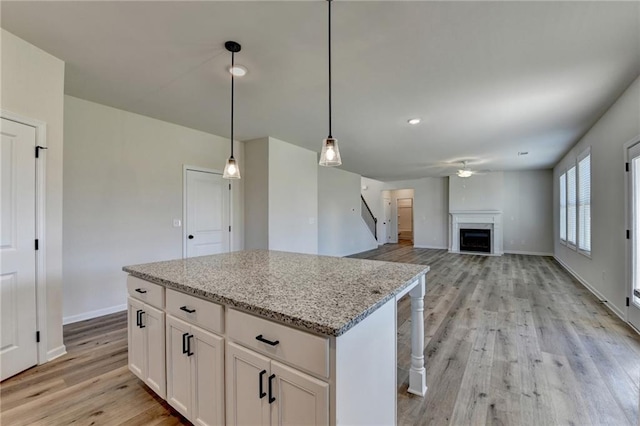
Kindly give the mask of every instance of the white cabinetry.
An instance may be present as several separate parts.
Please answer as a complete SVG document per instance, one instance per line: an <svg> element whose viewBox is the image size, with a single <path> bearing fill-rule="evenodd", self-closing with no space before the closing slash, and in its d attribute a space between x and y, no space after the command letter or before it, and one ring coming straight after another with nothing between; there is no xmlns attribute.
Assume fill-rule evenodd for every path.
<svg viewBox="0 0 640 426"><path fill-rule="evenodd" d="M423 276L339 336L323 336L169 289L130 276L128 280L129 298L129 368L161 397L196 425L316 425L395 424L397 387L396 372L397 299L408 293L412 299L412 351L408 391L422 396L426 391L424 360L423 301L426 281Z"/></svg>
<svg viewBox="0 0 640 426"><path fill-rule="evenodd" d="M324 425L329 424L329 384L229 341L226 352L227 366L226 382L227 386L227 425Z"/></svg>
<svg viewBox="0 0 640 426"><path fill-rule="evenodd" d="M129 369L161 397L165 397L165 328L165 313L145 303L129 297L128 302L128 343Z"/></svg>
<svg viewBox="0 0 640 426"><path fill-rule="evenodd" d="M167 314L166 336L167 342L166 348L167 358L167 400L173 407L196 425L221 425L225 423L224 402L224 339L218 336Z"/></svg>

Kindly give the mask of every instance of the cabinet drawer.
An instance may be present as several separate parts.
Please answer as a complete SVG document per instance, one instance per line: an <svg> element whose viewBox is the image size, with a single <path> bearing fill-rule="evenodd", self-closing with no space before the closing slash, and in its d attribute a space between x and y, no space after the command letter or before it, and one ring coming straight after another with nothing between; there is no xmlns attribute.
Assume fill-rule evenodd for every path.
<svg viewBox="0 0 640 426"><path fill-rule="evenodd" d="M165 289L161 286L138 278L130 275L127 278L127 286L130 296L146 303L160 309L164 309L165 295Z"/></svg>
<svg viewBox="0 0 640 426"><path fill-rule="evenodd" d="M227 309L227 334L229 338L241 343L245 346L256 350L269 356L289 363L300 368L323 377L329 378L329 339L315 335L232 309ZM273 345L258 339L259 338L278 344Z"/></svg>
<svg viewBox="0 0 640 426"><path fill-rule="evenodd" d="M183 319L190 323L220 334L224 333L224 310L221 305L211 302L183 293L173 290L167 288L167 304L166 311L175 317Z"/></svg>

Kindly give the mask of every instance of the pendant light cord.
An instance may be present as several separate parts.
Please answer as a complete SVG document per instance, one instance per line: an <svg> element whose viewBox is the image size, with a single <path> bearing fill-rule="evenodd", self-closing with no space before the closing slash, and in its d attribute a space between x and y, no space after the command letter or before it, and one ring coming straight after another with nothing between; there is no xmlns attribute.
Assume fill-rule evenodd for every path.
<svg viewBox="0 0 640 426"><path fill-rule="evenodd" d="M329 138L332 138L332 89L331 68L332 70L331 61L331 6L332 0L328 0L328 73L329 95Z"/></svg>
<svg viewBox="0 0 640 426"><path fill-rule="evenodd" d="M234 142L233 135L234 125L233 127L234 121L234 75L232 71L231 74L232 79L231 86L231 158L234 158L233 154ZM233 51L232 53L231 70L235 69L234 68L234 57L235 53Z"/></svg>

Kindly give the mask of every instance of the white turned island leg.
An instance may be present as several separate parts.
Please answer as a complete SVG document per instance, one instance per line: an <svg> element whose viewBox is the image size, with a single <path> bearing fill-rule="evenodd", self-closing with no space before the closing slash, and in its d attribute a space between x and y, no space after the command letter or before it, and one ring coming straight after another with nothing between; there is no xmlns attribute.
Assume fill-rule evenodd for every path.
<svg viewBox="0 0 640 426"><path fill-rule="evenodd" d="M427 391L426 378L426 371L424 357L424 299L426 287L426 274L419 278L419 283L409 293L411 300L411 320L412 332L411 341L412 345L411 360L411 365L409 375L409 383L408 392L421 396L425 396Z"/></svg>

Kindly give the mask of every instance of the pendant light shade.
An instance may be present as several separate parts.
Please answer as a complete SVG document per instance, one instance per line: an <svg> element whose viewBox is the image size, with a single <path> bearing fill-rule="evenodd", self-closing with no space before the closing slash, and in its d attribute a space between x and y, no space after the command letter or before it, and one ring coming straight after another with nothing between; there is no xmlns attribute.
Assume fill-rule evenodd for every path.
<svg viewBox="0 0 640 426"><path fill-rule="evenodd" d="M338 166L341 164L341 160L338 146L337 139L329 137L323 140L323 143L319 165L324 166Z"/></svg>
<svg viewBox="0 0 640 426"><path fill-rule="evenodd" d="M328 137L324 139L319 164L321 166L338 166L342 164L337 139L333 138L332 133L332 102L331 59L331 4L332 0L327 0L328 4L328 77L329 99L329 133Z"/></svg>
<svg viewBox="0 0 640 426"><path fill-rule="evenodd" d="M230 139L231 149L231 154L226 163L223 174L223 178L228 179L240 179L241 177L239 167L233 155L234 143L234 76L231 72L231 135ZM241 50L241 45L233 41L228 41L225 43L225 47L231 54L231 69L233 69L235 65L235 54Z"/></svg>
<svg viewBox="0 0 640 426"><path fill-rule="evenodd" d="M241 178L239 169L236 161L232 155L227 161L224 170L223 174L223 178L228 179L239 179Z"/></svg>

